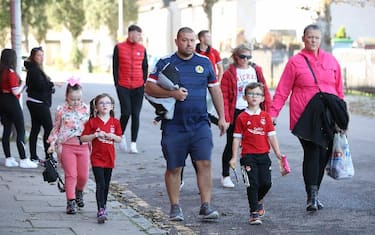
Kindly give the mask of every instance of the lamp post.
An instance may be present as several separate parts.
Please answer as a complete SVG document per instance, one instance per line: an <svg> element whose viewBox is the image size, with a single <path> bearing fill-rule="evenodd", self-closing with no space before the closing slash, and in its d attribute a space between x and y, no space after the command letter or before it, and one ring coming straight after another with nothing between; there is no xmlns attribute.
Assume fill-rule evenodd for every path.
<svg viewBox="0 0 375 235"><path fill-rule="evenodd" d="M117 39L119 40L123 35L124 34L123 29L124 29L123 24L123 0L118 0L118 32Z"/></svg>
<svg viewBox="0 0 375 235"><path fill-rule="evenodd" d="M17 55L17 66L16 70L17 74L21 75L22 54L21 42L22 42L21 21L21 0L11 0L10 5L11 3L11 38L12 48L16 51Z"/></svg>

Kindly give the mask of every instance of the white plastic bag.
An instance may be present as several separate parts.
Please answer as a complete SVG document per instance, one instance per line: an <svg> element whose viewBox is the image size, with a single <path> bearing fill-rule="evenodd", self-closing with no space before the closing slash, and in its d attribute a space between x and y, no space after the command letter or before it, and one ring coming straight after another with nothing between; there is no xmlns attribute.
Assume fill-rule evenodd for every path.
<svg viewBox="0 0 375 235"><path fill-rule="evenodd" d="M326 169L327 174L331 177L335 179L343 179L350 178L354 176L354 169L351 155L347 138L344 133L339 132L334 134L332 153L327 164Z"/></svg>

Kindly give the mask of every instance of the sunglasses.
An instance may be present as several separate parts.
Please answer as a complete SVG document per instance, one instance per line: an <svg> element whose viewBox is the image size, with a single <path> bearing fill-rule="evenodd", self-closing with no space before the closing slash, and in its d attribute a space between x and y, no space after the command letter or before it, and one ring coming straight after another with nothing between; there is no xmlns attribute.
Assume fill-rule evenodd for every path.
<svg viewBox="0 0 375 235"><path fill-rule="evenodd" d="M253 57L250 55L245 55L241 54L237 56L241 59L245 59L245 57L248 61L249 60Z"/></svg>

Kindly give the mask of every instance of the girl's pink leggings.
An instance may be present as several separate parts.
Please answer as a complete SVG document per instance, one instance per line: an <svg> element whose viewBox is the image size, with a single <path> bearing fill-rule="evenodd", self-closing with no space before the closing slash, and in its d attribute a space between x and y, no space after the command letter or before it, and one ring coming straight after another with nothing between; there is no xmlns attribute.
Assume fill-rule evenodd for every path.
<svg viewBox="0 0 375 235"><path fill-rule="evenodd" d="M61 154L61 161L65 176L65 184L66 196L67 200L71 200L76 198L75 191L83 191L84 188L88 180L89 172L89 144L77 145L73 145L63 144Z"/></svg>

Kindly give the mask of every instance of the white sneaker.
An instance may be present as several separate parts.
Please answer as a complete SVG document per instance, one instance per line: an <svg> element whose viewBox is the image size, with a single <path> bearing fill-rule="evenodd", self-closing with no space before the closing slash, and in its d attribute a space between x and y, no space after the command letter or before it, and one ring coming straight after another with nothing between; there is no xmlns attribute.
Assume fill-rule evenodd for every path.
<svg viewBox="0 0 375 235"><path fill-rule="evenodd" d="M127 146L125 133L123 136L122 134L122 138L121 141L119 145L120 150L125 153L127 150Z"/></svg>
<svg viewBox="0 0 375 235"><path fill-rule="evenodd" d="M131 142L130 147L130 153L138 153L137 146L136 147L136 142Z"/></svg>
<svg viewBox="0 0 375 235"><path fill-rule="evenodd" d="M27 158L25 159L20 160L20 167L23 168L37 168L38 166L39 165L35 163L30 160L30 159Z"/></svg>
<svg viewBox="0 0 375 235"><path fill-rule="evenodd" d="M222 186L226 188L234 188L235 186L233 182L231 180L230 176L226 176L228 177L223 177L222 180Z"/></svg>
<svg viewBox="0 0 375 235"><path fill-rule="evenodd" d="M5 161L5 166L8 167L18 167L19 165L17 161L12 157L8 157L10 158L6 158Z"/></svg>

